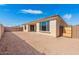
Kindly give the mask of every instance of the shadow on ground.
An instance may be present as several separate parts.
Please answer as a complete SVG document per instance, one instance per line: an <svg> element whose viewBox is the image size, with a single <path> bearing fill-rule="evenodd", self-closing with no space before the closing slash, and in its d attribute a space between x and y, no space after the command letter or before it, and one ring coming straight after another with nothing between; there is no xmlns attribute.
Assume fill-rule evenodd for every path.
<svg viewBox="0 0 79 59"><path fill-rule="evenodd" d="M0 42L0 55L45 55L45 53L42 53L38 51L33 47L22 39L13 33L11 32L5 32L3 37L2 38Z"/></svg>

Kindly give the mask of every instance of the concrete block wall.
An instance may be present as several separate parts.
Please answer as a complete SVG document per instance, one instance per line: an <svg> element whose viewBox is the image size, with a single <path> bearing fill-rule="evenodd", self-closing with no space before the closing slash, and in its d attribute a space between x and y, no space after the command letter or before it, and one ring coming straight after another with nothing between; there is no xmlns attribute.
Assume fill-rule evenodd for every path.
<svg viewBox="0 0 79 59"><path fill-rule="evenodd" d="M0 26L0 39L1 39L4 33L4 28L1 24Z"/></svg>

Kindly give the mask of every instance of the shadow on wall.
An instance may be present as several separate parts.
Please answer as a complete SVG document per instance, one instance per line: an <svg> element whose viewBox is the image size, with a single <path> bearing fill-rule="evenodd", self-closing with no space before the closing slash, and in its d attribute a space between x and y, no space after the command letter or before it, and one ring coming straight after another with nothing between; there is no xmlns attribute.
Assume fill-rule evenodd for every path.
<svg viewBox="0 0 79 59"><path fill-rule="evenodd" d="M3 36L1 41L0 42L0 54L3 55L45 55L45 53L42 53L38 51L26 42L22 39L17 36L11 32L5 32L4 36Z"/></svg>

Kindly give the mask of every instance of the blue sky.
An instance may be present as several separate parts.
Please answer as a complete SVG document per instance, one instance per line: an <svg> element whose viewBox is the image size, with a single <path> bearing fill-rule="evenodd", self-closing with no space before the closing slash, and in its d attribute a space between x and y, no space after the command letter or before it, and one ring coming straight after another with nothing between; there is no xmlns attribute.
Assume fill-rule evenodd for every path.
<svg viewBox="0 0 79 59"><path fill-rule="evenodd" d="M68 24L73 25L79 24L79 5L77 4L0 4L0 23L4 25L5 26L14 26L21 25L21 24L29 22L35 20L46 17L54 15L56 15L56 14L61 16Z"/></svg>

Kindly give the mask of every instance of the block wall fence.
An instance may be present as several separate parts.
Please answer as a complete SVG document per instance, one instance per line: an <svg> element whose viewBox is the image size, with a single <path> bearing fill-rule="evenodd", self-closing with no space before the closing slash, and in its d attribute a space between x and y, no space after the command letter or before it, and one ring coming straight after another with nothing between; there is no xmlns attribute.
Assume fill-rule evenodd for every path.
<svg viewBox="0 0 79 59"><path fill-rule="evenodd" d="M1 39L4 33L4 29L3 25L0 25L0 39Z"/></svg>

